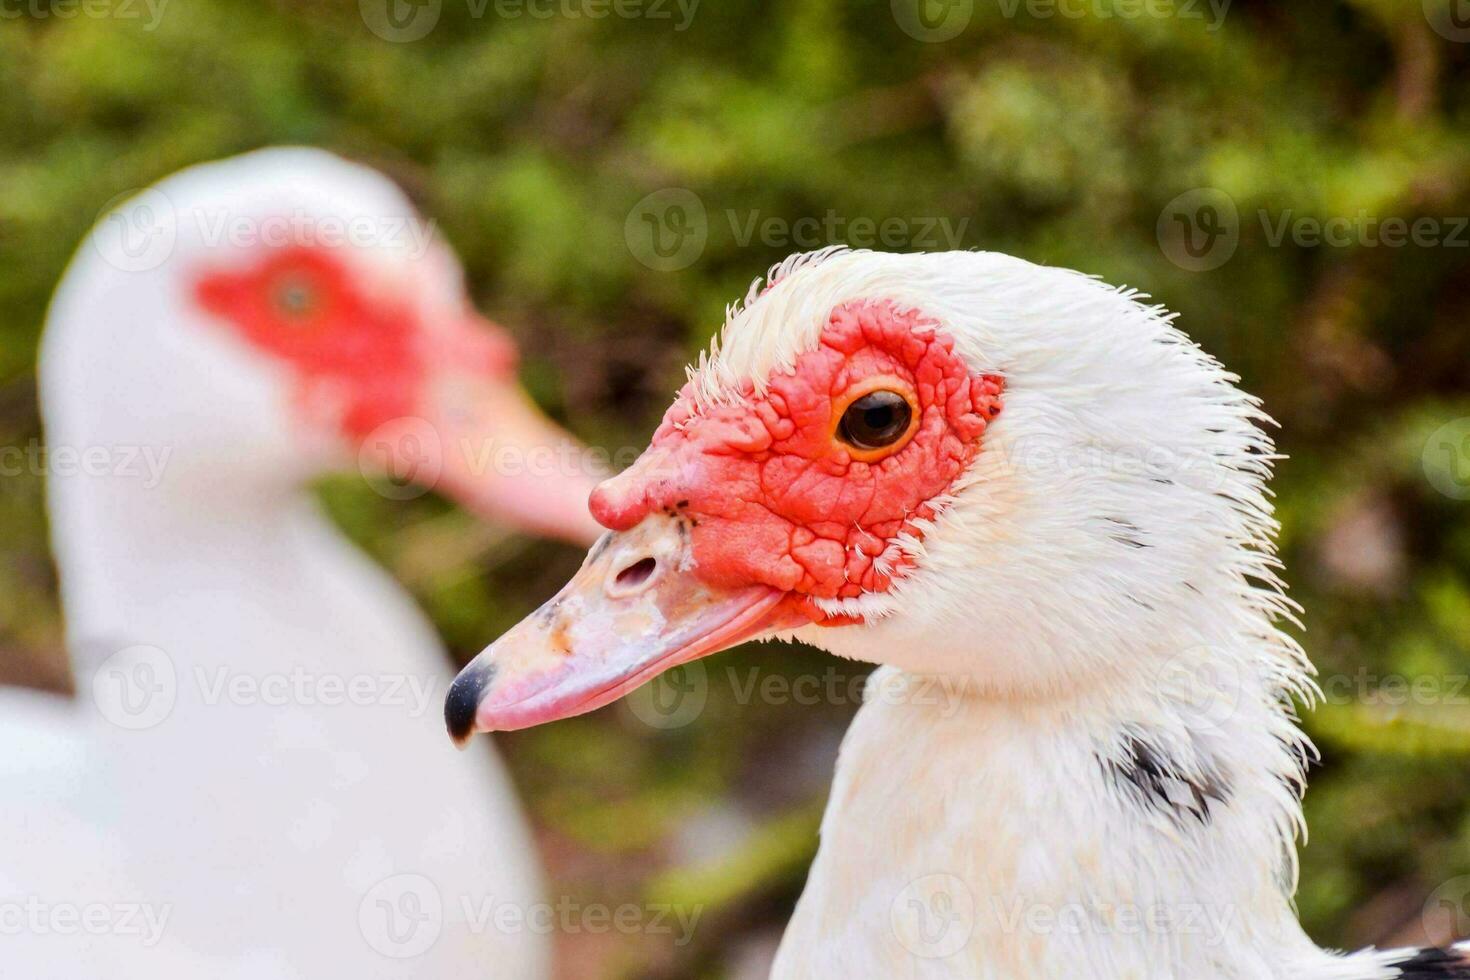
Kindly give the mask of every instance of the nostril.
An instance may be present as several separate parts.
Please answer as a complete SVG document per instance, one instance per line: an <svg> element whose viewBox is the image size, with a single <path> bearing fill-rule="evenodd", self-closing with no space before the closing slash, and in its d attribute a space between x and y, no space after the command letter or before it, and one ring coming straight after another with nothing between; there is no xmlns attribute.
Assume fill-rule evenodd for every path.
<svg viewBox="0 0 1470 980"><path fill-rule="evenodd" d="M617 572L610 583L609 591L615 595L630 595L639 591L650 582L657 570L657 560L649 555L627 565Z"/></svg>
<svg viewBox="0 0 1470 980"><path fill-rule="evenodd" d="M626 587L633 587L643 584L652 576L656 568L656 560L652 557L645 557L621 570L618 574L616 580L619 585Z"/></svg>

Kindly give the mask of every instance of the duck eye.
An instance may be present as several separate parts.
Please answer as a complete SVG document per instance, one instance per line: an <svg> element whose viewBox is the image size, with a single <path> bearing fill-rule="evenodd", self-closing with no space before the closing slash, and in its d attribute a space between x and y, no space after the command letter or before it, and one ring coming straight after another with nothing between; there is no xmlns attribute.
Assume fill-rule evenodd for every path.
<svg viewBox="0 0 1470 980"><path fill-rule="evenodd" d="M901 394L888 390L878 390L866 394L852 402L841 417L838 429L839 439L858 450L874 450L887 448L895 444L909 432L912 415L911 403Z"/></svg>

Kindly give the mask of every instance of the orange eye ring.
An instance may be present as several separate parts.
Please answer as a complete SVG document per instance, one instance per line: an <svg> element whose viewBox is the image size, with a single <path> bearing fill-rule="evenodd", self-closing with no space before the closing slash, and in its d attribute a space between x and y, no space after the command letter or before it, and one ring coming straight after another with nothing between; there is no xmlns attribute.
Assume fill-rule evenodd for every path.
<svg viewBox="0 0 1470 980"><path fill-rule="evenodd" d="M911 384L900 378L888 374L865 379L851 387L835 404L834 419L831 437L854 460L869 463L877 462L899 452L911 441L920 424L921 411ZM859 405L866 399L872 404L867 406Z"/></svg>

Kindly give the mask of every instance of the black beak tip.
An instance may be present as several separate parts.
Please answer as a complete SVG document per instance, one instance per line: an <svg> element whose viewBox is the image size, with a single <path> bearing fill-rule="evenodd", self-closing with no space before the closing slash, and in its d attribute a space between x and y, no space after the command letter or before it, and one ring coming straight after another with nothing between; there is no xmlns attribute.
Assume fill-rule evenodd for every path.
<svg viewBox="0 0 1470 980"><path fill-rule="evenodd" d="M495 664L486 664L482 666L470 666L461 671L449 688L445 703L445 719L447 730L457 747L464 748L474 733L474 727L477 710L483 694L493 679L495 672Z"/></svg>

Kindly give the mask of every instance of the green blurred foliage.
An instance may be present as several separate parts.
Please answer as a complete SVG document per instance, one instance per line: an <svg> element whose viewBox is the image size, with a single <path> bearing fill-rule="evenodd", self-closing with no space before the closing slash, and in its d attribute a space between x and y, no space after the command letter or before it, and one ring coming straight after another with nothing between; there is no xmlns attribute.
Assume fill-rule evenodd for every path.
<svg viewBox="0 0 1470 980"><path fill-rule="evenodd" d="M364 26L372 0L142 0L95 17L63 2L8 3L0 28L0 440L16 446L40 436L31 371L47 298L71 252L108 201L191 163L275 142L317 143L381 167L408 187L463 257L478 301L514 331L526 350L525 380L542 404L590 441L615 449L645 440L682 371L753 277L794 249L861 235L861 221L901 220L900 248L948 245L923 229L949 228L957 246L998 249L1139 287L1179 312L1187 331L1239 373L1282 425L1279 494L1289 581L1306 611L1306 645L1329 682L1329 703L1306 721L1324 752L1307 802L1313 842L1304 849L1301 912L1314 937L1338 945L1414 938L1424 897L1445 878L1470 872L1470 690L1385 704L1385 678L1453 678L1470 672L1470 504L1437 493L1426 476L1438 427L1470 414L1470 248L1273 242L1272 222L1292 218L1461 216L1470 214L1470 46L1442 36L1414 0L1229 4L1220 20L1206 3L1154 5L1154 15L1122 16L1105 0L1072 17L1023 1L957 0L968 26L944 43L919 43L900 30L889 0L705 1L683 31L677 5L667 18L569 16L592 8L575 0L537 18L518 5L441 0L439 21L424 39L394 44ZM667 937L566 937L571 975L721 977L782 923L799 888L835 747L853 703L763 703L737 696L747 671L783 678L830 669L818 655L772 645L711 661L706 710L689 726L651 729L625 705L505 740L562 889L611 902L675 900L708 906L694 942L677 948ZM572 552L479 527L437 502L390 503L343 478L322 491L339 522L412 586L461 655L538 605L577 564ZM61 636L36 476L0 480L0 645L21 674L55 683ZM1239 248L1219 269L1192 272L1172 262L1157 237L1161 212L1179 194L1201 186L1222 190L1239 209ZM693 190L704 208L708 242L687 268L663 273L644 264L626 221L639 199L667 187ZM817 219L814 240L764 233L766 220Z"/></svg>

